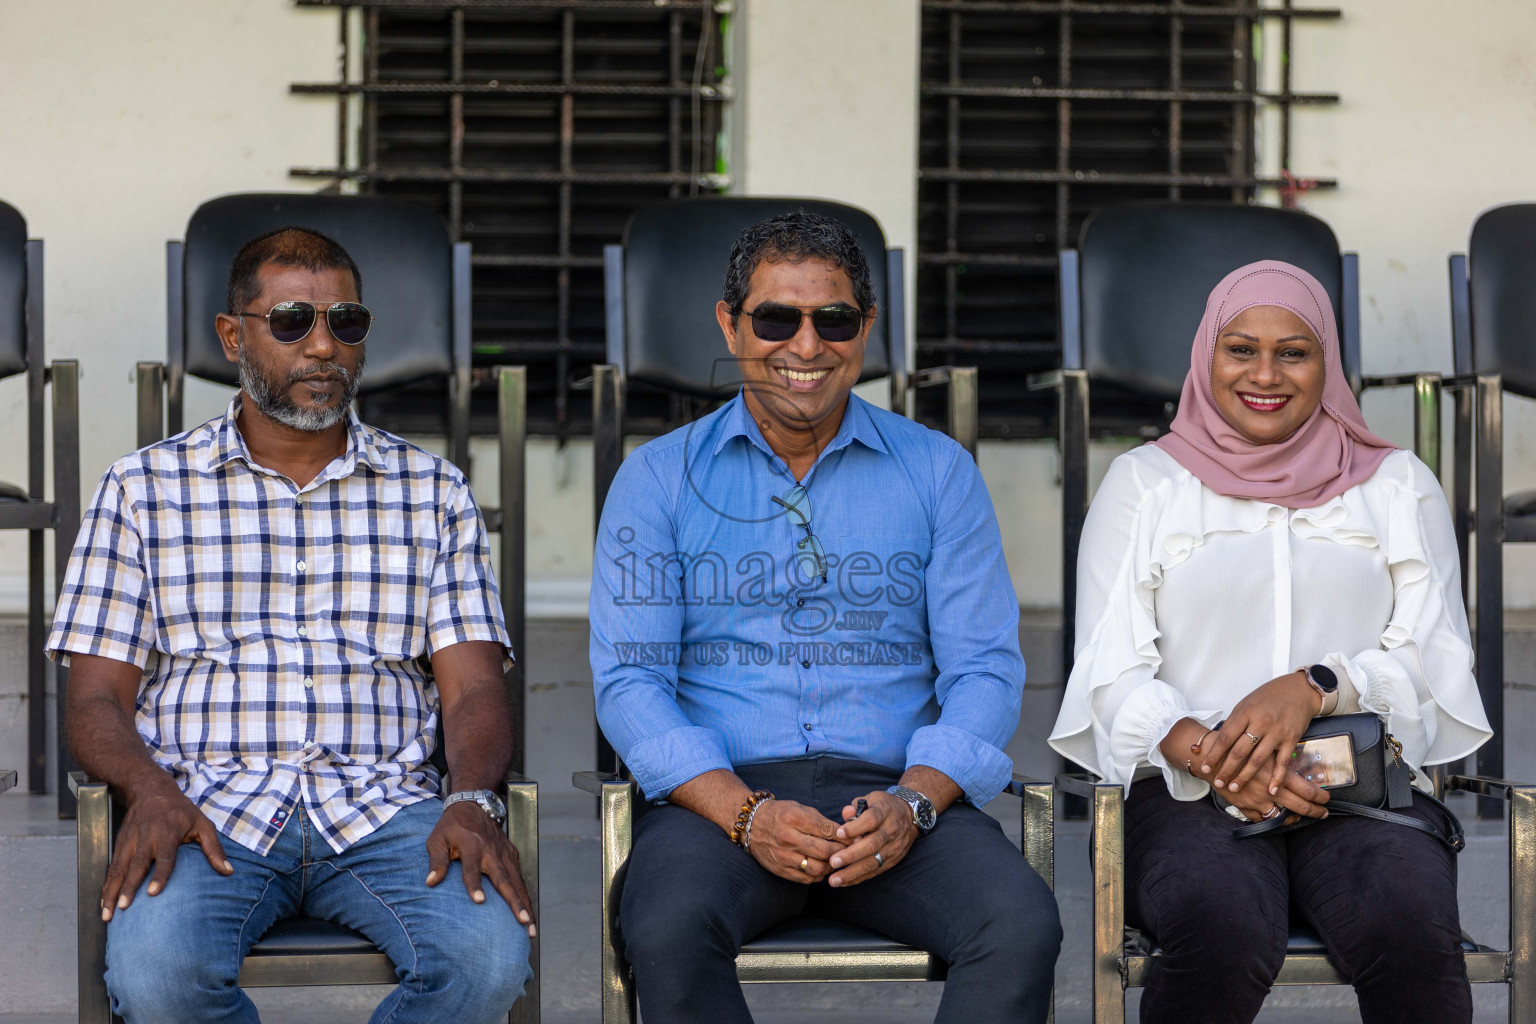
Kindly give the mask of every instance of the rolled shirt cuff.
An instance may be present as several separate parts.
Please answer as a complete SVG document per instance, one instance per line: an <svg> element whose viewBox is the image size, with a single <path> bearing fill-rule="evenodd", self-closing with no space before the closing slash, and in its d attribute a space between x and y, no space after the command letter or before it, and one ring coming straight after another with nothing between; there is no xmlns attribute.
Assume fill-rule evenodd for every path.
<svg viewBox="0 0 1536 1024"><path fill-rule="evenodd" d="M1011 779L1013 767L1011 759L999 748L964 730L939 724L922 727L915 731L906 748L906 767L921 765L942 772L960 787L968 801L978 806L985 804L1001 793Z"/></svg>
<svg viewBox="0 0 1536 1024"><path fill-rule="evenodd" d="M695 726L677 728L640 740L622 754L625 764L635 777L647 799L653 801L665 799L675 788L700 775L713 770L733 770L722 737L712 729Z"/></svg>

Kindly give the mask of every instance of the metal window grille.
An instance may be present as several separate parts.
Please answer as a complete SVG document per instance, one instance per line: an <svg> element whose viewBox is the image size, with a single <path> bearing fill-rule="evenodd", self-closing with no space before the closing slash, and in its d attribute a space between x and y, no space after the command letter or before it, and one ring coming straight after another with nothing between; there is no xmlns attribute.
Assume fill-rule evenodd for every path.
<svg viewBox="0 0 1536 1024"><path fill-rule="evenodd" d="M1335 18L1338 10L1259 7L1256 0L1180 0L1130 3L1089 0L923 0L917 284L917 365L974 364L981 368L981 434L990 437L1042 437L1055 435L1055 398L1026 390L1026 374L1060 367L1056 286L1057 252L1074 246L1084 219L1099 206L1137 199L1164 198L1251 202L1258 187L1279 187L1289 203L1298 187L1334 187L1334 180L1299 181L1289 174L1290 109L1294 103L1336 103L1337 95L1293 93L1290 80L1291 26L1295 17ZM1095 393L1095 433L1126 434L1163 419L1163 411ZM1255 26L1263 19L1276 20L1282 34L1280 91L1259 91L1254 56ZM1255 126L1260 106L1279 106L1281 179L1255 176ZM930 423L942 423L943 409L923 392L918 414Z"/></svg>
<svg viewBox="0 0 1536 1024"><path fill-rule="evenodd" d="M442 212L455 239L473 242L474 360L478 385L472 426L477 433L495 432L491 367L502 363L528 366L529 431L564 438L589 431L590 403L571 393L605 357L601 246L618 240L631 212L651 202L723 189L727 181L719 146L722 105L729 95L721 41L729 15L716 13L712 0L296 0L297 5L338 7L341 20L337 82L294 84L295 92L338 95L337 166L293 169L293 174L421 202ZM371 421L394 431L433 433L441 431L442 396L425 384L373 397L366 412ZM627 416L634 432L658 431L685 412L658 395L633 394Z"/></svg>

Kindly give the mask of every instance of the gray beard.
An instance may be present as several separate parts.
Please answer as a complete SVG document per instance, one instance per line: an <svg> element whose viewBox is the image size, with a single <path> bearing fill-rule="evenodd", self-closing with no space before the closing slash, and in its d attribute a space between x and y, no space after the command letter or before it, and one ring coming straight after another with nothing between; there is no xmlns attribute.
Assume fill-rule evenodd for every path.
<svg viewBox="0 0 1536 1024"><path fill-rule="evenodd" d="M239 382L242 390L259 411L274 421L296 430L307 432L319 432L327 430L342 420L357 394L364 364L361 359L355 373L350 373L334 362L297 372L286 381L288 388L279 396L273 382L259 372L249 359L247 350L242 341L239 347ZM345 391L335 407L305 407L294 402L291 397L293 384L304 377L313 375L317 368L333 373L343 378Z"/></svg>

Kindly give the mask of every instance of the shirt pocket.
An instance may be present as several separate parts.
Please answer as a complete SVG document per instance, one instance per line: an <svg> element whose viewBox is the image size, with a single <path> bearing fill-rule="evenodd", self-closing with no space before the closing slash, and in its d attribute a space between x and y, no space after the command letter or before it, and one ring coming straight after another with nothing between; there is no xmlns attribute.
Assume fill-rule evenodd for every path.
<svg viewBox="0 0 1536 1024"><path fill-rule="evenodd" d="M354 643L388 661L410 660L424 651L427 614L436 552L431 548L401 544L353 545L342 551L336 626Z"/></svg>

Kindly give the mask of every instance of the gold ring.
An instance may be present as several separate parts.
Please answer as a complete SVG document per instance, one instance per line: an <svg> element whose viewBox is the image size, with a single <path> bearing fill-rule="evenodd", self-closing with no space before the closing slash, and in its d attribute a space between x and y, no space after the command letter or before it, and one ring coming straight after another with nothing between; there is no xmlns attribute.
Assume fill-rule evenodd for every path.
<svg viewBox="0 0 1536 1024"><path fill-rule="evenodd" d="M809 864L808 858L802 858L799 867L802 872L808 872Z"/></svg>
<svg viewBox="0 0 1536 1024"><path fill-rule="evenodd" d="M1251 733L1245 733L1252 742L1256 747L1260 742L1260 738L1255 736Z"/></svg>

